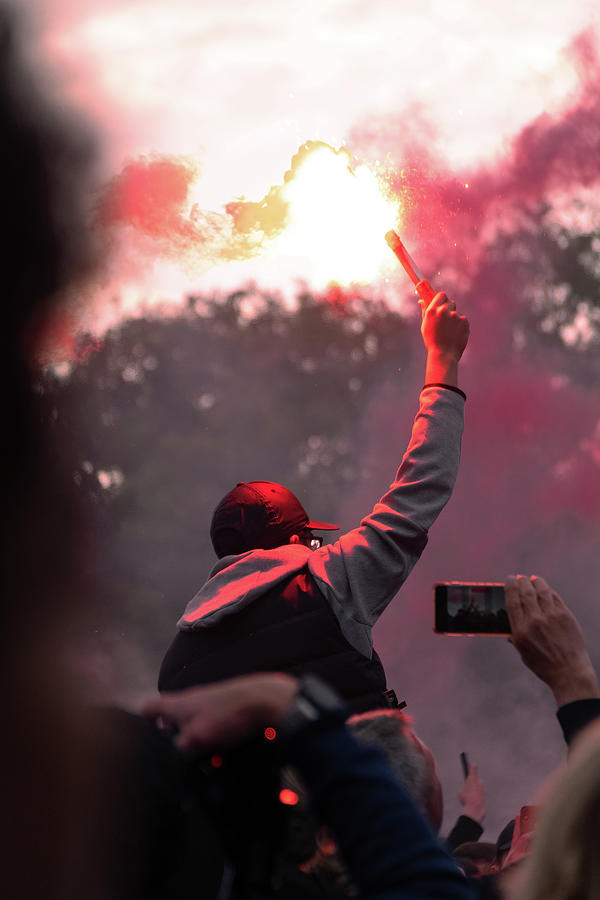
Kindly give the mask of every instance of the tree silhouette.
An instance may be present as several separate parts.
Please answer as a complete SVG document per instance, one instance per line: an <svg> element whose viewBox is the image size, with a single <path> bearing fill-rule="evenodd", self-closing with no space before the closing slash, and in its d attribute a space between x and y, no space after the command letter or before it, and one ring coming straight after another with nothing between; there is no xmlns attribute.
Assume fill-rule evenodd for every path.
<svg viewBox="0 0 600 900"><path fill-rule="evenodd" d="M219 499L239 480L265 479L282 482L296 492L315 518L333 518L345 492L351 491L360 474L361 455L355 439L354 428L375 385L396 374L399 362L406 364L409 351L402 318L382 303L354 297L334 304L303 293L292 310L278 300L249 288L222 299L190 298L187 309L176 317L132 319L107 333L99 350L74 365L67 378L49 374L41 389L55 407L55 425L69 445L76 443L81 464L74 476L91 501L96 523L98 581L106 615L97 640L110 639L112 653L119 642L136 644L148 658L148 667L156 667L184 606L202 583L215 559L208 535L211 514Z"/></svg>

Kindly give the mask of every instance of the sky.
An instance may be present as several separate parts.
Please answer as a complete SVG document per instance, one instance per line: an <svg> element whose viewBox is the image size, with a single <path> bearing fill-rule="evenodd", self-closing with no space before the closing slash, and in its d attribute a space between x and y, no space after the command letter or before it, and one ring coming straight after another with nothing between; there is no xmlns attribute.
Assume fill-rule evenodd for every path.
<svg viewBox="0 0 600 900"><path fill-rule="evenodd" d="M286 293L303 281L318 290L353 277L343 260L365 264L369 284L389 298L406 296L410 287L382 238L390 215L432 281L460 286L462 270L470 287L472 338L462 369L469 400L461 474L451 505L405 589L403 609L389 611L376 637L394 688L409 701L422 736L448 756L441 761L445 786L460 778L458 755L464 749L486 765L498 831L523 798L532 801L541 779L561 760L563 748L550 701L525 669L521 672L508 645L448 640L442 652L421 610L433 580L501 580L515 566L515 545L521 545L518 565L530 566L572 593L582 620L590 626L597 620L595 589L599 507L600 428L595 391L556 368L554 359L520 353L512 324L529 298L512 270L479 257L489 223L507 220L523 198L538 202L553 192L596 191L600 180L600 61L578 36L600 26L597 2L446 2L269 2L30 0L32 54L51 70L56 89L96 124L102 139L100 186L94 202L99 226L112 252L77 306L77 328L101 329L123 315L180 303L188 293L243 287L248 281ZM366 465L383 474L381 484L361 486L341 503L342 527L354 526L394 467L416 399L383 393L369 404L359 437ZM425 680L417 664L437 659ZM314 178L304 162L323 162ZM298 197L311 199L308 210L293 205ZM331 197L330 209L320 205L321 195ZM475 535L460 525L478 522ZM448 815L458 811L452 796Z"/></svg>
<svg viewBox="0 0 600 900"><path fill-rule="evenodd" d="M305 141L325 141L335 149L356 141L356 136L393 121L395 135L417 131L448 166L466 173L498 158L525 123L561 104L573 88L577 74L565 51L576 34L600 21L596 4L589 0L567 5L558 0L525 6L517 0L481 4L473 0L408 2L307 0L300 2L218 2L189 0L113 2L109 0L30 0L34 54L51 65L61 92L98 125L102 138L102 178L108 182L136 159L152 156L191 159L199 172L188 201L221 218L226 205L240 197L258 201L281 182L293 156ZM312 244L300 251L283 248L224 263L215 252L192 263L141 247L127 232L111 243L111 258L82 311L82 327L100 327L126 312L136 311L142 303L176 302L186 293L220 287L233 288L253 279L273 289L286 290L300 279L321 290L329 279L344 281L344 273L316 268ZM366 280L394 279L395 269L382 245L381 258Z"/></svg>

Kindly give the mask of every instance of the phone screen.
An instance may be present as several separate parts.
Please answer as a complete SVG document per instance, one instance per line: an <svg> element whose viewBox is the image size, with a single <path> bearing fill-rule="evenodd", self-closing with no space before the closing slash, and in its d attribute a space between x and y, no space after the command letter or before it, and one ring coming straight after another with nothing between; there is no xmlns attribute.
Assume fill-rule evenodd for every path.
<svg viewBox="0 0 600 900"><path fill-rule="evenodd" d="M434 584L435 615L434 630L440 633L455 635L510 635L510 625L506 611L504 587L503 583L471 583L446 582Z"/></svg>

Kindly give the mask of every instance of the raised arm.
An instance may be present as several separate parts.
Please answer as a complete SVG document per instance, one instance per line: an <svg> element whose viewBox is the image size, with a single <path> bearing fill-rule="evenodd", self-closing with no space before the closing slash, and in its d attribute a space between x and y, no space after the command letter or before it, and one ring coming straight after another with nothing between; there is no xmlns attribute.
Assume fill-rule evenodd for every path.
<svg viewBox="0 0 600 900"><path fill-rule="evenodd" d="M548 686L556 700L559 720L568 743L579 729L600 715L600 686L578 621L559 595L539 576L510 576L505 583L506 606L511 626L511 640L526 667Z"/></svg>
<svg viewBox="0 0 600 900"><path fill-rule="evenodd" d="M455 304L443 293L438 293L427 307L421 302L422 318L421 331L427 352L426 379L408 448L390 488L359 526L313 555L309 562L309 570L328 599L346 637L361 652L369 656L372 650L371 629L384 609L400 588L425 547L429 529L449 499L458 473L464 411L464 395L458 388L458 364L468 340L469 328L467 319L456 311Z"/></svg>

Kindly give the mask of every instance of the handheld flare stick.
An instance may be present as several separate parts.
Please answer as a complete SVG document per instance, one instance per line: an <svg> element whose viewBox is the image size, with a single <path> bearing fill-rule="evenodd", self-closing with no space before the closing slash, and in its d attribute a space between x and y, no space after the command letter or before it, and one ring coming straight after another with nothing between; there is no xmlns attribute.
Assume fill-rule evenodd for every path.
<svg viewBox="0 0 600 900"><path fill-rule="evenodd" d="M385 238L388 244L402 265L409 277L412 281L419 296L428 304L429 304L435 295L435 291L429 282L424 278L406 249L399 236L393 229L386 233Z"/></svg>

